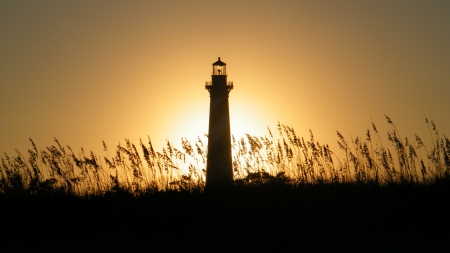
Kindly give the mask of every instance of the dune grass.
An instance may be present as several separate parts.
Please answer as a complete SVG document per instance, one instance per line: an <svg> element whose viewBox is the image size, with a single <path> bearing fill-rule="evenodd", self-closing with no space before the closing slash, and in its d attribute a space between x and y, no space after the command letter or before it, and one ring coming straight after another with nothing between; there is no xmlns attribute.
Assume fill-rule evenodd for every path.
<svg viewBox="0 0 450 253"><path fill-rule="evenodd" d="M432 121L426 121L430 129L431 145L427 145L417 136L413 139L402 138L390 118L385 117L391 128L385 139L381 137L374 123L363 138L346 139L337 131L338 153L315 140L312 131L307 139L299 137L291 127L278 124L275 134L268 130L268 135L261 137L248 135L244 138L232 141L235 186L231 191L213 192L204 191L207 142L200 138L194 143L181 139L181 148L177 148L170 142L159 152L154 149L150 140L136 145L127 140L111 151L104 142L104 155L100 156L82 149L77 154L68 146L63 146L55 138L55 144L40 150L32 140L27 156L19 152L14 156L3 155L0 172L0 211L3 243L1 248L11 251L42 251L107 252L379 252L450 252L448 242L450 178L450 141L445 135L441 135Z"/></svg>
<svg viewBox="0 0 450 253"><path fill-rule="evenodd" d="M268 135L261 137L248 135L238 140L232 138L233 165L235 184L254 186L266 183L278 182L293 188L311 185L342 184L364 184L381 186L390 185L430 185L448 182L450 178L450 141L446 136L439 133L433 121L425 120L429 128L433 144L427 147L417 134L414 139L402 138L390 117L385 117L392 130L387 133L387 140L383 140L373 122L372 129L368 129L365 137L348 140L337 130L337 134L341 157L339 157L325 144L321 144L315 140L312 132L307 140L298 136L292 128L282 124L277 124L278 132L276 137L269 128ZM68 146L62 146L56 138L55 144L40 150L30 138L32 148L28 150L27 158L17 150L17 155L10 157L5 153L1 159L0 182L0 193L5 195L16 194L42 194L54 192L61 192L78 196L101 196L108 193L126 192L135 196L160 191L203 191L205 183L207 141L200 139L192 143L185 139L181 140L181 151L168 141L166 146L160 152L155 151L149 137L146 144L142 140L136 145L125 139L125 145L118 144L113 154L103 141L105 156L96 155L92 152L87 153L82 149L77 154Z"/></svg>

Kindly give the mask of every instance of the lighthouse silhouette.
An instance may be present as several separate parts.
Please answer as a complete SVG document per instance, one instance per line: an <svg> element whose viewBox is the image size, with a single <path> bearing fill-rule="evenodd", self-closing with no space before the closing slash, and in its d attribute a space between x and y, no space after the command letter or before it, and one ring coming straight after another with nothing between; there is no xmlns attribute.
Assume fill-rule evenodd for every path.
<svg viewBox="0 0 450 253"><path fill-rule="evenodd" d="M205 88L210 92L210 109L209 120L208 145L206 179L206 188L209 189L213 188L217 189L229 187L233 182L232 158L231 149L231 136L230 125L229 104L228 99L229 93L233 88L233 83L227 81L226 64L221 61L219 56L218 61L213 63L212 80L206 82Z"/></svg>

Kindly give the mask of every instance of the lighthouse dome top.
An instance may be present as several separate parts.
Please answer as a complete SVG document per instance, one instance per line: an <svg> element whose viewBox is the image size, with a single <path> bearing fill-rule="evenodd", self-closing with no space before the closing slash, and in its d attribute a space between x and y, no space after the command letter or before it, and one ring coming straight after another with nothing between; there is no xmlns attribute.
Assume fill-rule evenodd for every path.
<svg viewBox="0 0 450 253"><path fill-rule="evenodd" d="M212 64L213 66L213 75L227 75L226 70L226 63L222 62L220 59L220 57L218 57L218 61L217 61Z"/></svg>
<svg viewBox="0 0 450 253"><path fill-rule="evenodd" d="M220 58L221 57L218 57L218 61L214 62L212 65L224 66L227 64L223 62L222 62Z"/></svg>

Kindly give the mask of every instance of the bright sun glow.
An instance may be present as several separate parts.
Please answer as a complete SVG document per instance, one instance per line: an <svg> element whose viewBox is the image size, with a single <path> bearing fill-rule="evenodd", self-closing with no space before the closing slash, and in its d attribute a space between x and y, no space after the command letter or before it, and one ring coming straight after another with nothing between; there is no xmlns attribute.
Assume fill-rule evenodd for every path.
<svg viewBox="0 0 450 253"><path fill-rule="evenodd" d="M269 123L267 118L258 111L251 110L256 106L247 106L246 104L250 102L240 101L236 101L231 98L230 105L230 115L231 133L237 140L245 136L245 134L249 134L255 136L262 136L267 134L267 128Z"/></svg>
<svg viewBox="0 0 450 253"><path fill-rule="evenodd" d="M209 96L206 103L205 100L194 102L184 108L177 114L167 120L167 127L165 130L168 136L158 136L159 140L153 139L161 145L165 145L165 140L172 142L176 145L180 143L181 138L186 138L190 141L195 141L199 137L203 140L206 134L208 134L209 114ZM253 136L262 136L268 134L267 130L268 124L274 122L267 122L262 113L252 110L256 107L251 103L243 101L237 101L231 97L234 95L230 92L230 102L229 100L231 134L237 140L245 136L245 134L249 134ZM252 104L254 106L249 106L248 104Z"/></svg>

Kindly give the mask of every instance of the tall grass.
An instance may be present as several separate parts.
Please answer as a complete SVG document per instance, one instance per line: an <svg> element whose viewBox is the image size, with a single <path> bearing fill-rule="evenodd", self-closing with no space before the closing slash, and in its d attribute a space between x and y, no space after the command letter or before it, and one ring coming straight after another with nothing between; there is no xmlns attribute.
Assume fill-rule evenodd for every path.
<svg viewBox="0 0 450 253"><path fill-rule="evenodd" d="M410 184L419 185L437 184L450 181L450 141L446 136L439 133L433 121L426 120L432 139L432 145L426 146L418 135L412 140L402 137L390 118L386 115L386 119L392 130L387 133L387 140L383 141L374 123L363 138L358 137L348 140L337 130L337 142L342 154L339 158L329 147L316 141L312 132L307 140L298 136L292 128L282 124L277 125L277 137L268 128L268 136L252 136L248 134L239 140L232 138L234 176L236 184L250 185L277 182L293 187L318 184L375 184L380 186L393 184L398 185ZM105 156L99 156L91 152L87 153L82 149L77 154L68 146L62 146L56 138L55 144L44 149L38 149L33 141L26 157L18 151L12 158L6 154L1 158L0 181L0 193L7 195L12 194L42 194L60 192L81 196L95 196L113 193L124 193L139 195L151 192L172 190L203 191L205 183L207 141L200 139L192 143L185 139L181 139L181 149L176 148L169 141L160 153L155 151L149 137L147 143L140 141L138 146L125 139L125 145L119 144L112 155L103 141Z"/></svg>

